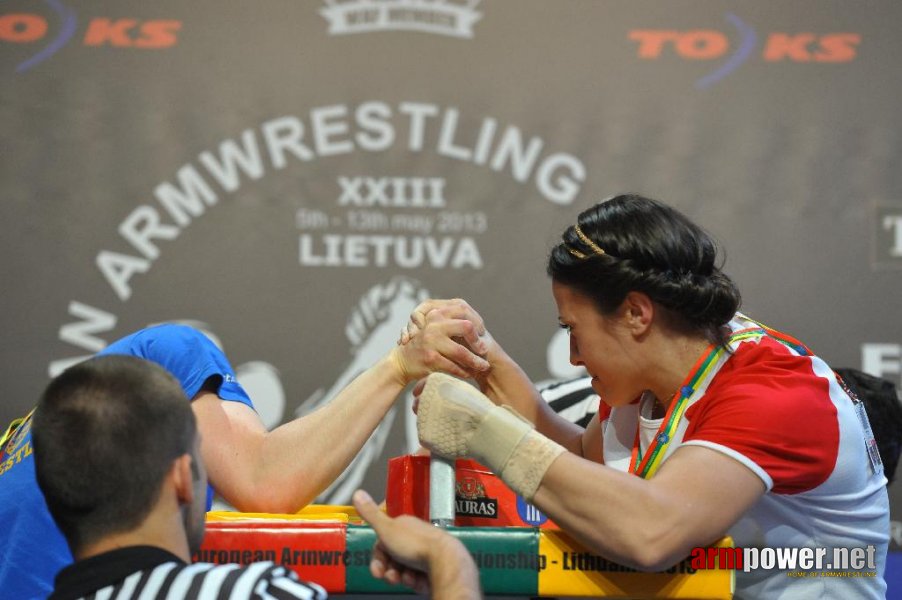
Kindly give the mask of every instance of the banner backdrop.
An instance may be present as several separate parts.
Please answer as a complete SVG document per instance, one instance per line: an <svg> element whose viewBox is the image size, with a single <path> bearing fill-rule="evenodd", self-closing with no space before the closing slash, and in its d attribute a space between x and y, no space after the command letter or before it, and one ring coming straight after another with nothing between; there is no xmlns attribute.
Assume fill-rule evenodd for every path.
<svg viewBox="0 0 902 600"><path fill-rule="evenodd" d="M0 72L3 328L0 422L27 413L49 376L150 322L185 321L202 328L225 348L269 427L314 409L389 348L412 307L424 297L463 297L480 311L493 333L536 381L572 375L544 270L547 249L582 209L612 194L631 190L670 202L711 231L727 249L726 271L740 284L746 313L800 338L836 367L858 367L900 383L902 359L902 180L899 106L902 5L885 1L862 7L845 1L738 3L721 1L339 0L250 3L45 0L0 2ZM386 458L406 452L416 443L408 398L401 398L356 464L322 500L344 502L357 484L382 495ZM902 539L902 526L894 521L894 549ZM893 490L897 516L902 498Z"/></svg>

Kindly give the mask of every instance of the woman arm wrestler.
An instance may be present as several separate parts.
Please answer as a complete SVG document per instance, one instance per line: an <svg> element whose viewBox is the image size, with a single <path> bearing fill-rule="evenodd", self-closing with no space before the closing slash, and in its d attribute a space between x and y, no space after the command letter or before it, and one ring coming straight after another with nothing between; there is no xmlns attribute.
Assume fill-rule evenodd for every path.
<svg viewBox="0 0 902 600"><path fill-rule="evenodd" d="M708 544L722 536L726 530L765 490L761 481L745 467L731 459L702 448L687 447L675 452L652 480L645 481L630 474L597 464L603 463L601 422L596 418L585 431L551 411L523 372L496 343L487 341L483 335L483 341L491 350L484 355L491 365L490 370L473 377L496 405L509 405L536 425L536 430L568 450L555 457L531 500L561 527L601 554L626 565L645 570L659 570L670 566L687 555L693 547ZM592 318L595 309L585 312L590 300L581 297L582 303L574 313L568 308L561 314L562 324L571 329L571 362L589 367L580 354L578 339L583 335L590 339L600 323ZM413 317L424 325L411 339L429 332L429 325L443 322L450 315L463 315L472 311L460 301L431 301L426 307L425 318ZM645 296L637 294L630 299L639 303L631 309L641 314L640 323L647 321L655 307ZM611 399L610 393L602 387L592 369L593 386L606 403ZM603 351L629 352L627 361L636 359L625 343ZM561 295L564 303L577 299L562 289L554 295ZM442 454L428 437L420 439L427 448ZM513 488L529 500L531 492ZM637 336L647 335L646 328L640 327ZM454 355L461 361L465 355L458 350ZM641 395L641 388L632 398Z"/></svg>
<svg viewBox="0 0 902 600"><path fill-rule="evenodd" d="M584 431L556 414L541 399L524 372L489 335L480 316L463 300L424 302L411 317L411 325L401 341L416 340L432 348L443 348L445 359L462 365L471 350L483 355L491 365L490 370L471 375L495 404L510 406L536 426L536 430L569 451L552 461L539 489L519 490L565 529L602 554L620 562L644 569L665 568L687 555L692 547L716 541L765 490L764 483L743 465L726 456L703 448L687 447L675 452L653 480L643 480L627 473L588 462L582 457L603 463L603 438L599 419ZM648 390L648 396L671 399L684 377L735 311L739 297L730 286L723 292L730 298L712 320L718 323L695 330L674 322L677 316L643 292L624 287L621 294L602 309L593 291L554 280L553 291L558 306L560 323L571 335L571 363L584 366L593 377L592 386L608 406L627 406ZM571 227L570 245L562 245L563 261L577 268L595 252ZM439 341L446 329L463 330L458 321L470 322L480 345L457 344L456 349ZM713 262L714 254L704 257L705 248L696 243L696 255L684 258L689 263ZM423 444L435 449L426 438ZM573 248L581 257L568 251Z"/></svg>
<svg viewBox="0 0 902 600"><path fill-rule="evenodd" d="M465 383L440 374L429 377L419 399L418 428L422 444L441 456L471 456L493 469L511 488L538 506L568 532L605 557L648 571L665 568L729 532L739 545L837 547L870 544L885 552L887 501L882 476L868 458L863 430L851 400L827 365L797 341L737 314L740 293L715 263L716 246L709 236L680 213L655 201L636 196L620 196L584 211L551 253L548 268L561 325L571 332L571 362L586 368L603 403L604 465L586 461L555 429L538 400L506 356L488 346L484 355L492 365L481 384L493 401L511 405L539 428L496 404ZM779 572L737 573L737 591L752 597L777 597L788 587L816 595L823 578L792 579ZM828 582L831 587L851 586L850 594L879 597L883 584L880 577ZM423 326L414 339L445 318L433 305L412 318ZM471 320L477 333L484 329L480 319L454 314Z"/></svg>

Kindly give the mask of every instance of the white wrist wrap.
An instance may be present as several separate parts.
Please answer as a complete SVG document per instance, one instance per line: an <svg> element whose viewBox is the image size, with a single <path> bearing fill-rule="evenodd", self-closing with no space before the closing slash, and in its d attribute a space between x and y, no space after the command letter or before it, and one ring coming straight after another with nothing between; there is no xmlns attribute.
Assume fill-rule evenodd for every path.
<svg viewBox="0 0 902 600"><path fill-rule="evenodd" d="M528 500L532 499L546 471L556 457L565 451L563 447L535 431L532 424L511 408L497 406L472 386L456 378L437 373L430 376L419 399L417 425L421 443L435 453L448 458L472 457L492 469L515 491Z"/></svg>

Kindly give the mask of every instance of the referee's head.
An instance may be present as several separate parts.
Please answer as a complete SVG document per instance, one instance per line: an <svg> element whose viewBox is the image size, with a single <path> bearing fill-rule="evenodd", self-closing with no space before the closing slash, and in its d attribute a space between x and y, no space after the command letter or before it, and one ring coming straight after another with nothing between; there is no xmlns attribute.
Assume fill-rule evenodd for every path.
<svg viewBox="0 0 902 600"><path fill-rule="evenodd" d="M160 501L172 503L181 512L189 545L193 551L203 533L203 515L205 475L197 450L196 424L189 402L177 381L158 365L135 357L110 355L93 358L70 368L49 383L33 414L32 431L37 479L51 513L76 557L104 538L140 528ZM169 491L160 499L164 489Z"/></svg>

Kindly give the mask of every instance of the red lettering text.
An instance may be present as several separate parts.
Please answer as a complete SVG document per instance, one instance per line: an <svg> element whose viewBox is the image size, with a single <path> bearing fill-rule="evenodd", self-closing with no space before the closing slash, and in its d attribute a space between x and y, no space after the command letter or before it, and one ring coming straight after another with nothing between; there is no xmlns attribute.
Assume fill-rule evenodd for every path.
<svg viewBox="0 0 902 600"><path fill-rule="evenodd" d="M639 58L650 59L659 58L666 44L672 44L675 51L680 57L692 60L707 60L717 58L726 53L729 47L729 41L723 33L713 30L695 30L683 32L668 30L634 30L629 32L629 38L639 42L638 54Z"/></svg>
<svg viewBox="0 0 902 600"><path fill-rule="evenodd" d="M679 34L676 43L676 49L679 55L686 59L701 60L713 59L723 55L728 49L729 43L725 35L717 31L709 30L698 30Z"/></svg>
<svg viewBox="0 0 902 600"><path fill-rule="evenodd" d="M797 62L807 62L811 60L811 55L808 48L810 44L816 40L815 34L811 33L790 34L782 33L774 33L769 36L766 44L763 56L766 61L774 62L788 59Z"/></svg>
<svg viewBox="0 0 902 600"><path fill-rule="evenodd" d="M814 60L821 62L835 62L839 63L852 61L855 57L857 48L861 40L860 34L852 33L835 33L822 36L819 41L820 48L814 54Z"/></svg>
<svg viewBox="0 0 902 600"><path fill-rule="evenodd" d="M689 560L691 568L698 570L701 569L743 569L743 548L721 547L697 547L692 549Z"/></svg>
<svg viewBox="0 0 902 600"><path fill-rule="evenodd" d="M0 15L0 40L8 42L21 43L26 43L35 41L44 37L47 31L48 27L46 20L41 16L30 14L7 14L5 15Z"/></svg>
<svg viewBox="0 0 902 600"><path fill-rule="evenodd" d="M130 47L134 44L129 32L138 22L134 19L123 19L113 20L103 17L99 17L91 20L84 39L85 46L100 46L109 45L117 47Z"/></svg>
<svg viewBox="0 0 902 600"><path fill-rule="evenodd" d="M174 46L177 42L176 35L182 25L182 21L170 20L153 20L142 22L135 19L111 19L100 17L91 20L83 42L88 46L103 46L126 47L148 49L158 49Z"/></svg>
<svg viewBox="0 0 902 600"><path fill-rule="evenodd" d="M679 35L679 32L668 30L634 30L629 32L629 38L639 42L638 56L641 58L652 59L659 57L665 43L669 41L675 41Z"/></svg>
<svg viewBox="0 0 902 600"><path fill-rule="evenodd" d="M177 42L176 34L182 28L182 22L174 20L152 20L142 24L140 28L140 36L135 41L134 46L137 48L156 48L154 49L166 48L174 46Z"/></svg>

